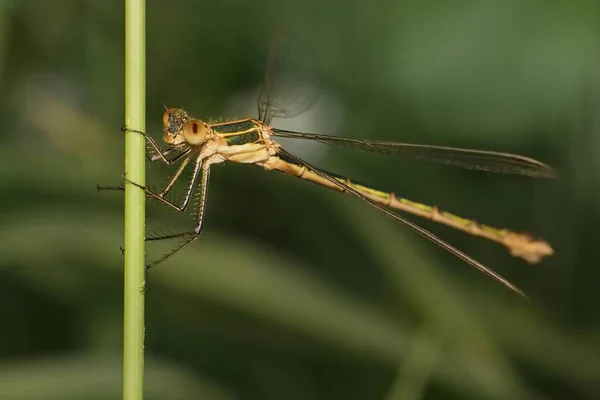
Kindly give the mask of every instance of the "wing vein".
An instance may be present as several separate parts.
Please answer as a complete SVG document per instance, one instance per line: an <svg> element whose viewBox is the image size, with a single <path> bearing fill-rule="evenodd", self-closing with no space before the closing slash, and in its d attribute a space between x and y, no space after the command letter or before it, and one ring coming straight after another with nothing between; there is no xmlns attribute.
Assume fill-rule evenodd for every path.
<svg viewBox="0 0 600 400"><path fill-rule="evenodd" d="M406 157L412 159L489 172L515 174L539 178L551 178L556 176L556 170L542 162L535 159L515 154L491 151L428 145L383 141L376 141L348 138L319 134L311 134L273 128L273 136L276 137L297 139L312 140L327 144L344 146L363 150L383 153L389 155Z"/></svg>

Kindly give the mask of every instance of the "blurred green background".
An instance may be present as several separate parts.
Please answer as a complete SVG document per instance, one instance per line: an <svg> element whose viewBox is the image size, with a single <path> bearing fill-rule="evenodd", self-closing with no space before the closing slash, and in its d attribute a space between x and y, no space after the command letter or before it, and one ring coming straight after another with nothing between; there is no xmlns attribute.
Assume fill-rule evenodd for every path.
<svg viewBox="0 0 600 400"><path fill-rule="evenodd" d="M538 158L558 168L559 178L551 181L482 173L381 157L328 146L286 142L287 149L324 168L489 224L536 233L551 242L557 254L534 267L510 256L501 246L415 218L411 218L510 279L530 296L530 303L356 199L245 164L213 167L204 232L200 240L151 272L147 295L146 360L146 399L592 399L600 397L600 335L598 250L600 150L600 4L596 1L291 1L147 1L147 129L159 140L163 105L185 108L198 118L254 116L255 95L261 82L271 39L278 28L288 28L307 51L321 94L313 109L295 119L274 121L275 126L354 137L449 145L515 152ZM124 46L124 4L117 1L0 1L1 178L0 245L0 399L112 399L121 397L123 195L116 192L96 192L96 184L119 184L123 170ZM189 227L192 219L148 202L148 230L174 231ZM158 186L170 169L151 166L147 181ZM149 259L169 248L150 244Z"/></svg>

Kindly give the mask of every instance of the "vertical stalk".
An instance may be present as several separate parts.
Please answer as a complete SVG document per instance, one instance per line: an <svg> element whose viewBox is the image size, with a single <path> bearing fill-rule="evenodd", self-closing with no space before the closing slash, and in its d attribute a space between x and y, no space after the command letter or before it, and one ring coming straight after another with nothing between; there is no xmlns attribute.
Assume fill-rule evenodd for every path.
<svg viewBox="0 0 600 400"><path fill-rule="evenodd" d="M145 195L144 191L133 185L125 183L125 213L124 298L124 307L123 400L141 400L143 396L144 350L144 295L143 288L145 276ZM145 0L126 0L125 9L125 60L125 122L127 126L139 130L145 131ZM136 132L125 132L125 173L127 178L141 185L145 185L145 138Z"/></svg>

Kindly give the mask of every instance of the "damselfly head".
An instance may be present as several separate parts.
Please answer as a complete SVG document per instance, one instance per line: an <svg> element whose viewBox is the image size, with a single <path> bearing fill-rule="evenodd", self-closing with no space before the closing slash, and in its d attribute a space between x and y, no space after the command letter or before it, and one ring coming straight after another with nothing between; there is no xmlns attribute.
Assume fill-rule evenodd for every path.
<svg viewBox="0 0 600 400"><path fill-rule="evenodd" d="M178 145L186 141L185 140L182 135L183 125L191 119L191 118L184 110L176 108L168 108L163 115L163 121L164 141L170 145Z"/></svg>

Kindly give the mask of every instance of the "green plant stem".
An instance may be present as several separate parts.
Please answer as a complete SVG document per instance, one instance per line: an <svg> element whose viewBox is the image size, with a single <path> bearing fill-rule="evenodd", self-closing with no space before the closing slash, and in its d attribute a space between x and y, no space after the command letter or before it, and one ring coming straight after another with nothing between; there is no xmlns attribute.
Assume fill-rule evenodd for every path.
<svg viewBox="0 0 600 400"><path fill-rule="evenodd" d="M144 294L143 289L145 278L145 245L144 241L145 229L145 193L139 187L125 183L125 207L124 304L124 346L123 361L124 365L123 400L141 400L143 396L144 352ZM139 130L145 131L145 0L126 0L125 25L126 46L125 89L125 122L127 126ZM125 173L127 178L141 185L145 185L145 138L134 132L126 132Z"/></svg>

